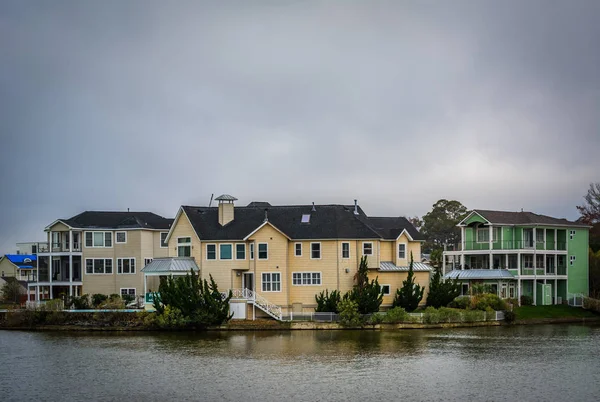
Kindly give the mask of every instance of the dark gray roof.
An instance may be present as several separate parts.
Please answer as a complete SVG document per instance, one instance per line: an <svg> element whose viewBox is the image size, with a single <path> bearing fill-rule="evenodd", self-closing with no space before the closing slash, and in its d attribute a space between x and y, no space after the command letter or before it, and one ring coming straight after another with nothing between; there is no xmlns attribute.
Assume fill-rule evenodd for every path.
<svg viewBox="0 0 600 402"><path fill-rule="evenodd" d="M266 211L268 221L292 239L378 239L383 237L368 224L369 219L359 207L359 214L354 215L354 205L314 205L316 211L312 211L313 205L299 205L297 206L269 206L265 208L261 206L235 207L234 212L234 220L224 226L218 224L218 207L183 206L182 207L199 237L204 240L239 240L244 238L260 226L264 222ZM301 223L302 214L311 214L309 223Z"/></svg>
<svg viewBox="0 0 600 402"><path fill-rule="evenodd" d="M169 229L174 219L168 219L150 212L124 212L102 211L87 211L70 218L60 220L71 226L77 228L136 229L136 228L155 229Z"/></svg>
<svg viewBox="0 0 600 402"><path fill-rule="evenodd" d="M414 240L424 240L424 238L412 224L404 217L367 217L367 223L385 239L391 239L395 240L402 232L404 230L406 230Z"/></svg>
<svg viewBox="0 0 600 402"><path fill-rule="evenodd" d="M530 224L533 225L555 225L572 226L585 227L588 226L582 223L574 222L564 219L537 214L530 212L517 212L503 211L483 210L477 209L473 211L479 214L491 223L503 224L526 225Z"/></svg>
<svg viewBox="0 0 600 402"><path fill-rule="evenodd" d="M267 202L258 201L254 201L250 203L249 202L248 207L260 207L264 208L272 206L271 205L271 204Z"/></svg>

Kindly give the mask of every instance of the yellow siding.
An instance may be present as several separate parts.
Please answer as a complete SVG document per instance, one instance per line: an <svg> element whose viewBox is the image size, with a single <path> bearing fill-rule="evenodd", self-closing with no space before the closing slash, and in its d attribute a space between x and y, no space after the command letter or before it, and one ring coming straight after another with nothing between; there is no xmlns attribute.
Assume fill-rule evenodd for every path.
<svg viewBox="0 0 600 402"><path fill-rule="evenodd" d="M380 261L388 261L393 262L395 259L395 250L394 246L395 246L394 242L386 241L381 241L380 244Z"/></svg>
<svg viewBox="0 0 600 402"><path fill-rule="evenodd" d="M197 264L201 261L202 251L200 246L200 242L187 216L182 212L173 224L173 232L172 232L168 242L168 257L177 257L177 239L180 237L190 237L192 242L191 256L194 257Z"/></svg>
<svg viewBox="0 0 600 402"><path fill-rule="evenodd" d="M1 276L12 277L16 277L18 273L17 274L17 270L16 266L5 257L0 263L0 274Z"/></svg>
<svg viewBox="0 0 600 402"><path fill-rule="evenodd" d="M168 251L169 247L161 247L161 241L160 243L161 233L163 233L163 232L155 231L156 232L152 232L153 236L153 252L154 258L164 257L168 257L169 256L169 252ZM164 233L168 233L168 231L163 231L165 232Z"/></svg>
<svg viewBox="0 0 600 402"><path fill-rule="evenodd" d="M70 229L69 227L64 224L60 222L58 222L56 223L47 230L52 231L69 231Z"/></svg>
<svg viewBox="0 0 600 402"><path fill-rule="evenodd" d="M408 266L410 262L411 252L415 262L421 262L421 242L410 241L405 234L402 234L396 242L395 245L395 256L394 261L397 266ZM398 248L398 244L402 244L406 244L406 258L402 259L398 258L398 254L397 252Z"/></svg>
<svg viewBox="0 0 600 402"><path fill-rule="evenodd" d="M382 304L382 307L391 307L394 298L397 290L402 287L402 282L407 278L408 274L407 272L377 272L377 274L369 277L374 280L377 275L378 281L380 285L390 285L390 295L384 296ZM420 304L423 305L425 304L428 291L429 281L429 272L414 272L414 282L425 288L424 296Z"/></svg>
<svg viewBox="0 0 600 402"><path fill-rule="evenodd" d="M236 271L247 270L250 268L249 253L249 245L242 241L237 242L227 241L207 241L201 243L202 251L201 269L202 269L202 277L207 280L210 274L216 282L220 289L224 290L231 289L237 289L241 288L241 277L236 275ZM232 246L232 260L220 260L220 245L228 244ZM242 244L246 244L246 258L242 260L237 260L235 250L236 244ZM206 246L213 243L216 247L216 260L206 260Z"/></svg>

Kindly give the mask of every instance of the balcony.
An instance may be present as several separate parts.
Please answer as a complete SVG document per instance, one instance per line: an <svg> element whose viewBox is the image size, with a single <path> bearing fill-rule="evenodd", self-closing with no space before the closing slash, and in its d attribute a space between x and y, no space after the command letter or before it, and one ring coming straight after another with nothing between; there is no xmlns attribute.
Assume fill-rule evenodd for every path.
<svg viewBox="0 0 600 402"><path fill-rule="evenodd" d="M38 258L38 282L71 282L69 275L70 271L69 266L69 257L61 256L63 257L54 257L42 256ZM72 282L82 282L82 268L81 257L72 257L73 266L72 269Z"/></svg>
<svg viewBox="0 0 600 402"><path fill-rule="evenodd" d="M491 243L492 247L492 250L530 250L553 251L566 251L566 242L553 242L544 244L543 242L538 242L519 240L505 240L503 241L498 241ZM468 241L470 242L465 242L447 245L446 251L485 251L490 250L490 242L482 242Z"/></svg>
<svg viewBox="0 0 600 402"><path fill-rule="evenodd" d="M55 253L78 252L82 251L81 247L81 243L77 242L73 242L71 250L69 247L69 242L51 243L51 248L48 242L42 243L37 243L37 247L38 253L48 253L50 252Z"/></svg>

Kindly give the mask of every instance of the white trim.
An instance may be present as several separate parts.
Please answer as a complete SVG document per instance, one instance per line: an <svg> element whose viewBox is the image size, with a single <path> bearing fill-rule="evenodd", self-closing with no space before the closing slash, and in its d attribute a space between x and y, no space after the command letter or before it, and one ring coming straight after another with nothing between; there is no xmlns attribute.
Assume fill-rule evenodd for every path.
<svg viewBox="0 0 600 402"><path fill-rule="evenodd" d="M391 295L391 285L389 284L380 284L380 289L384 296ZM383 290L383 286L387 286L389 291L388 293L384 293Z"/></svg>
<svg viewBox="0 0 600 402"><path fill-rule="evenodd" d="M167 232L161 231L159 237L159 248L168 248L168 242L166 237L165 240L165 246L161 245L163 244L162 238L162 235L165 234L168 236L169 232Z"/></svg>
<svg viewBox="0 0 600 402"><path fill-rule="evenodd" d="M323 282L323 276L321 271L295 271L293 272L292 273L292 286L322 286ZM303 275L305 274L310 275L309 279L311 283L307 284L303 284L304 280ZM313 281L313 274L319 274L319 282L318 284L312 283ZM301 283L297 284L294 283L294 275L299 273L300 277L299 279Z"/></svg>
<svg viewBox="0 0 600 402"><path fill-rule="evenodd" d="M408 244L406 243L397 243L397 245L396 249L397 253L396 258L400 260L406 260L407 258ZM400 251L399 249L402 244L404 247L404 257L400 257Z"/></svg>
<svg viewBox="0 0 600 402"><path fill-rule="evenodd" d="M133 289L135 293L134 294L133 296L137 296L137 289L135 288L120 288L120 292L119 294L122 298L123 296L123 290L129 290ZM128 293L130 292L127 292L127 296L132 296Z"/></svg>
<svg viewBox="0 0 600 402"><path fill-rule="evenodd" d="M411 241L415 241L414 240L410 234L406 229L403 229L402 231L395 240L398 241L403 234L406 234L407 238Z"/></svg>
<svg viewBox="0 0 600 402"><path fill-rule="evenodd" d="M268 272L262 272L260 276L261 280L261 292L268 293L279 293L281 292L282 284L282 277L281 272L270 271ZM264 290L263 284L270 283L272 289L273 285L272 275L276 274L279 275L279 290ZM269 282L264 282L263 277L266 273L271 275L270 279L271 278Z"/></svg>
<svg viewBox="0 0 600 402"><path fill-rule="evenodd" d="M117 257L116 259L116 263L117 269L116 271L117 275L135 275L137 270L137 266L136 259L135 257ZM119 272L119 261L121 261L121 271L123 270L123 260L129 260L129 270L130 272ZM131 263L133 259L133 271L135 272L131 272L132 271L131 267L132 267Z"/></svg>
<svg viewBox="0 0 600 402"><path fill-rule="evenodd" d="M146 257L145 259L144 257L144 267L153 261L154 258L150 257ZM146 261L150 260L149 261L149 262Z"/></svg>
<svg viewBox="0 0 600 402"><path fill-rule="evenodd" d="M191 221L183 209L183 207L180 207L172 224L168 232L168 234L166 240L167 244L171 237L177 222L182 212L184 214L187 219L190 226L193 230L193 232L196 236L199 241L201 241L201 240L199 236L191 222ZM161 229L162 232L165 229Z"/></svg>
<svg viewBox="0 0 600 402"><path fill-rule="evenodd" d="M483 244L488 243L490 242L489 235L490 237L489 228L492 226L484 227L478 227L480 226L476 227L475 240L476 238L475 243L479 244ZM478 234L480 230L481 230L488 233L488 238L487 240L479 241L479 237Z"/></svg>
<svg viewBox="0 0 600 402"><path fill-rule="evenodd" d="M205 254L205 260L208 261L214 261L218 260L218 255L217 244L215 243L206 243ZM214 246L214 258L209 259L208 256L208 246Z"/></svg>
<svg viewBox="0 0 600 402"><path fill-rule="evenodd" d="M257 243L256 252L257 253L256 258L258 260L265 261L269 259L268 243L263 242L261 243ZM267 258L260 258L260 245L264 245L263 244L267 246L266 253L267 251Z"/></svg>
<svg viewBox="0 0 600 402"><path fill-rule="evenodd" d="M492 222L491 222L482 215L475 210L474 210L470 213L457 224L457 226L466 226L463 222L467 221L473 214L477 214L480 217L485 221L488 223L486 225L492 224Z"/></svg>
<svg viewBox="0 0 600 402"><path fill-rule="evenodd" d="M83 231L83 247L88 248L113 248L114 243L113 235L112 231L94 230ZM94 234L96 233L102 233L103 235L103 246L94 246ZM87 233L91 233L92 235L92 245L90 246L87 245ZM111 242L111 246L106 246L106 233L110 233Z"/></svg>
<svg viewBox="0 0 600 402"><path fill-rule="evenodd" d="M265 221L249 234L241 240L246 241L251 237L251 236L257 232L266 225L268 224L269 225L289 240L291 241L292 239L279 229L267 220L268 221Z"/></svg>
<svg viewBox="0 0 600 402"><path fill-rule="evenodd" d="M229 261L234 260L234 256L233 254L234 250L233 243L220 243L218 244L219 256L219 261L223 260L224 261ZM231 258L222 258L221 253L221 247L224 246L230 246L231 254Z"/></svg>
<svg viewBox="0 0 600 402"><path fill-rule="evenodd" d="M362 242L362 256L368 255L366 256L372 256L374 255L374 251L373 242ZM371 253L369 254L365 254L365 246L366 244L370 244L371 246Z"/></svg>
<svg viewBox="0 0 600 402"><path fill-rule="evenodd" d="M127 233L126 231L122 231L118 230L120 231L115 231L115 239L114 243L117 244L126 244L127 242ZM125 236L125 241L122 242L118 241L118 235L119 233L123 233Z"/></svg>
<svg viewBox="0 0 600 402"><path fill-rule="evenodd" d="M254 242L250 242L252 243L249 243L249 260L255 260L255 251Z"/></svg>
<svg viewBox="0 0 600 402"><path fill-rule="evenodd" d="M570 255L569 258L569 266L573 266L576 261L576 255Z"/></svg>
<svg viewBox="0 0 600 402"><path fill-rule="evenodd" d="M341 242L341 258L344 259L350 259L351 257L351 251L350 242ZM344 244L347 244L348 246L348 257L344 257Z"/></svg>
<svg viewBox="0 0 600 402"><path fill-rule="evenodd" d="M310 245L310 259L313 260L320 260L321 258L322 250L321 246L321 242L311 242ZM314 244L318 244L319 246L319 257L313 257L313 246Z"/></svg>
<svg viewBox="0 0 600 402"><path fill-rule="evenodd" d="M192 255L192 243L191 236L180 236L176 238L177 242L176 243L175 249L177 253L177 257L186 257L184 256L180 256L179 253L179 247L188 247L188 245L190 249L190 253L189 257L193 256ZM180 239L190 239L189 244L188 242L182 243L179 242Z"/></svg>
<svg viewBox="0 0 600 402"><path fill-rule="evenodd" d="M57 219L49 225L44 228L44 230L45 232L50 231L50 228L59 222L63 224L71 229L78 229L80 228L76 228L68 224L63 220L61 219Z"/></svg>
<svg viewBox="0 0 600 402"><path fill-rule="evenodd" d="M294 245L294 256L297 257L302 257L303 253L303 244L300 242L295 242ZM300 245L300 254L297 254L297 246Z"/></svg>
<svg viewBox="0 0 600 402"><path fill-rule="evenodd" d="M246 247L246 243L235 243L234 248L235 253L235 257L234 259L239 261L244 260L246 260L246 254L247 256ZM240 244L241 245L244 247L244 258L242 259L238 258L238 252L237 248Z"/></svg>
<svg viewBox="0 0 600 402"><path fill-rule="evenodd" d="M93 258L84 258L82 270L83 275L111 275L115 274L115 270L114 259L112 258L95 258L91 257ZM92 263L92 272L90 273L87 272L87 261L90 260L104 260L103 271L105 272L99 273L95 273L94 270L94 263ZM111 273L106 273L106 260L110 260L111 262Z"/></svg>

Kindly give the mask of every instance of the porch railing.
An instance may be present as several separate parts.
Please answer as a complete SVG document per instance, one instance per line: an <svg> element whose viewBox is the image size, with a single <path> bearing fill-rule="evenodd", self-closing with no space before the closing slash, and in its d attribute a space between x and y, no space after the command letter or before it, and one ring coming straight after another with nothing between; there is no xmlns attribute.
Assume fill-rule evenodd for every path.
<svg viewBox="0 0 600 402"><path fill-rule="evenodd" d="M491 250L533 250L566 251L566 242L547 242L544 246L544 242L537 242L526 240L506 240L500 241L492 242ZM446 251L475 251L490 250L490 242L465 241L465 242L450 244L446 246Z"/></svg>

